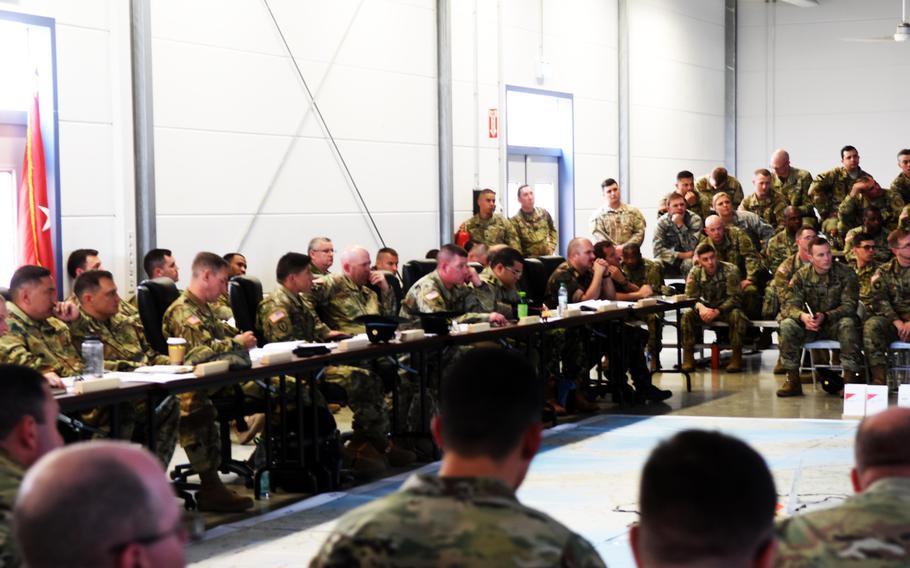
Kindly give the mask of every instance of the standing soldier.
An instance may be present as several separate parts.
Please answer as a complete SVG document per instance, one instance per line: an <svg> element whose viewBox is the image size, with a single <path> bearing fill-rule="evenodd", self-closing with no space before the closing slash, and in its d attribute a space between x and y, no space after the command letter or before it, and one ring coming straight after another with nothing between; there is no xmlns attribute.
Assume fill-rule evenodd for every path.
<svg viewBox="0 0 910 568"><path fill-rule="evenodd" d="M732 351L732 357L726 368L727 372L742 372L742 345L746 329L747 320L740 308L742 297L739 271L735 265L720 261L713 246L708 243L702 243L696 250L699 265L694 267L687 277L685 292L687 296L698 300L694 308L683 314L681 325L683 348L683 371L690 372L695 371L694 349L696 338L704 326L715 321L726 322L729 326Z"/></svg>
<svg viewBox="0 0 910 568"><path fill-rule="evenodd" d="M717 167L710 173L698 179L695 185L696 190L701 194L708 196L711 200L718 192L725 192L732 200L734 209L739 207L744 198L743 190L739 181L734 177L730 175L725 167Z"/></svg>
<svg viewBox="0 0 910 568"><path fill-rule="evenodd" d="M558 242L557 232L551 214L542 208L535 207L535 198L534 189L528 185L523 185L518 188L518 200L521 206L519 212L510 219L521 246L519 250L526 256L538 256L551 255L555 253Z"/></svg>
<svg viewBox="0 0 910 568"><path fill-rule="evenodd" d="M888 242L894 252L894 258L880 267L872 278L873 308L874 316L867 319L864 325L864 345L869 364L872 383L879 385L885 384L885 370L889 345L894 341L910 342L910 233L902 229L897 229L888 236Z"/></svg>
<svg viewBox="0 0 910 568"><path fill-rule="evenodd" d="M854 183L861 178L864 173L860 167L860 157L856 148L850 145L842 147L840 152L842 165L822 173L817 176L810 186L809 194L823 221L836 215L840 204L849 193Z"/></svg>
<svg viewBox="0 0 910 568"><path fill-rule="evenodd" d="M699 241L703 226L701 217L694 213L687 211L686 198L677 192L671 192L667 197L668 212L659 219L653 237L653 253L655 258L660 260L666 269L678 272L685 276L692 267L694 251Z"/></svg>
<svg viewBox="0 0 910 568"><path fill-rule="evenodd" d="M759 169L755 171L753 179L754 193L744 198L739 207L739 211L748 211L756 214L766 223L773 227L775 231L782 227L784 218L783 213L787 204L786 199L772 188L771 173L768 169Z"/></svg>
<svg viewBox="0 0 910 568"><path fill-rule="evenodd" d="M843 264L833 262L830 244L824 238L816 238L810 245L811 264L800 269L790 280L788 295L780 315L780 347L781 357L787 376L785 383L777 392L777 396L786 397L803 395L799 374L799 360L803 344L818 339L833 339L839 341L841 348L841 359L844 369L843 378L845 383L855 382L862 367L860 351L861 333L857 316L858 280L853 271Z"/></svg>
<svg viewBox="0 0 910 568"><path fill-rule="evenodd" d="M803 218L803 224L817 226L817 219L815 214L814 205L808 193L812 180L810 172L791 166L789 153L782 149L778 149L771 155L771 169L773 173L772 182L772 189L783 195L789 205L797 208Z"/></svg>
<svg viewBox="0 0 910 568"><path fill-rule="evenodd" d="M783 218L783 230L779 232L769 239L764 250L764 255L767 261L767 266L773 273L787 257L792 256L797 250L796 235L801 226L802 220L802 216L797 208L789 205L784 211Z"/></svg>
<svg viewBox="0 0 910 568"><path fill-rule="evenodd" d="M491 189L482 189L477 198L478 213L463 223L457 232L466 232L474 243L481 243L488 247L498 244L505 244L514 248L520 248L520 243L512 223L500 214L495 213L496 205L496 193Z"/></svg>
<svg viewBox="0 0 910 568"><path fill-rule="evenodd" d="M603 197L605 201L603 206L592 214L589 221L589 226L594 242L606 240L614 244L620 251L624 245L633 243L641 245L644 238L646 223L642 213L636 208L621 202L621 193L617 182L611 177L601 183Z"/></svg>
<svg viewBox="0 0 910 568"><path fill-rule="evenodd" d="M897 154L898 165L901 171L891 184L891 191L898 193L905 203L910 203L910 149L903 149Z"/></svg>

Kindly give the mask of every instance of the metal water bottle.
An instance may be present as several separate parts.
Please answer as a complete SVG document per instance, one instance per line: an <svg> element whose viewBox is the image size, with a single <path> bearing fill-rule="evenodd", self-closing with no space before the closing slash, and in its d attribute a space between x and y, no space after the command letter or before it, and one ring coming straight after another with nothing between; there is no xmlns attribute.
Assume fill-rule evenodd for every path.
<svg viewBox="0 0 910 568"><path fill-rule="evenodd" d="M558 314L561 318L564 316L567 308L568 300L568 293L565 284L561 282L558 294Z"/></svg>

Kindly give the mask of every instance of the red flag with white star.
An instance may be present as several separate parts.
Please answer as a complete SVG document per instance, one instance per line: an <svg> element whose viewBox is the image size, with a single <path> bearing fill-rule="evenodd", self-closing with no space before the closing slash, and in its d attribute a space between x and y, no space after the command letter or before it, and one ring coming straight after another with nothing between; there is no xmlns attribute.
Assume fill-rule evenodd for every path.
<svg viewBox="0 0 910 568"><path fill-rule="evenodd" d="M20 265L37 265L48 268L54 275L55 271L51 232L51 219L48 203L45 161L40 125L38 93L34 93L32 109L29 114L26 138L26 147L21 181L18 196L19 261Z"/></svg>

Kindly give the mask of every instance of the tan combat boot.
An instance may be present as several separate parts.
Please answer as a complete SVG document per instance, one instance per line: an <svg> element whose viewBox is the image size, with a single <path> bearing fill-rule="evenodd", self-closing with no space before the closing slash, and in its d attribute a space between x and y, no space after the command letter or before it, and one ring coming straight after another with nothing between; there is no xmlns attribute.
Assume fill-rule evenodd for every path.
<svg viewBox="0 0 910 568"><path fill-rule="evenodd" d="M773 375L785 375L787 371L783 366L782 361L779 356L773 370Z"/></svg>
<svg viewBox="0 0 910 568"><path fill-rule="evenodd" d="M696 369L696 365L694 357L694 347L683 347L683 358L681 370L685 372L694 372Z"/></svg>
<svg viewBox="0 0 910 568"><path fill-rule="evenodd" d="M776 393L778 397L783 397L802 396L803 394L798 370L792 369L794 370L787 370L787 377L782 387Z"/></svg>
<svg viewBox="0 0 910 568"><path fill-rule="evenodd" d="M737 346L732 346L732 356L728 364L725 368L725 371L731 373L737 373L742 372L742 346L741 345Z"/></svg>
<svg viewBox="0 0 910 568"><path fill-rule="evenodd" d="M235 493L223 484L217 472L213 470L199 474L201 482L201 486L195 497L199 511L224 512L241 512L253 507L253 499Z"/></svg>
<svg viewBox="0 0 910 568"><path fill-rule="evenodd" d="M885 368L882 366L875 366L870 369L870 383L874 385L885 385L887 384L885 372Z"/></svg>
<svg viewBox="0 0 910 568"><path fill-rule="evenodd" d="M384 455L377 450L367 438L356 432L342 449L342 463L344 467L351 469L355 477L362 480L370 480L378 478L386 472L388 466Z"/></svg>

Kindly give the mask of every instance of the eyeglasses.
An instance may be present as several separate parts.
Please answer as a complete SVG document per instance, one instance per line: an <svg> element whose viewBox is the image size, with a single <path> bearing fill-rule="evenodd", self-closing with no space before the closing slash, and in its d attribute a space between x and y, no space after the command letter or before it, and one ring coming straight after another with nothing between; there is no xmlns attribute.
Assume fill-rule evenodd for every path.
<svg viewBox="0 0 910 568"><path fill-rule="evenodd" d="M178 535L183 541L197 541L201 539L205 532L205 523L203 518L195 512L184 512L173 528L157 534L137 537L133 538L127 542L115 545L109 548L109 553L114 554L119 554L131 544L136 544L147 546L166 539L174 535Z"/></svg>
<svg viewBox="0 0 910 568"><path fill-rule="evenodd" d="M314 252L332 254L335 252L333 248L329 248L331 249L315 249L311 252Z"/></svg>
<svg viewBox="0 0 910 568"><path fill-rule="evenodd" d="M504 267L512 273L515 277L520 279L523 273L523 270L519 270L512 267Z"/></svg>
<svg viewBox="0 0 910 568"><path fill-rule="evenodd" d="M868 250L872 250L876 247L873 245L860 245L854 248Z"/></svg>

